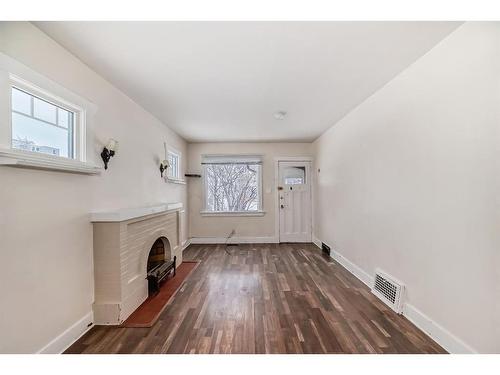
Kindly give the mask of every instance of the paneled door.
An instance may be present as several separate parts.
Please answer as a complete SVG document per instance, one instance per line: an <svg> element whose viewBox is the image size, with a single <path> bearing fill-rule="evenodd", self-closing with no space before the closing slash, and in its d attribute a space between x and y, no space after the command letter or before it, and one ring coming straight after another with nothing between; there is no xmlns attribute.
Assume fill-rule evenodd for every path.
<svg viewBox="0 0 500 375"><path fill-rule="evenodd" d="M278 168L279 175L278 182L279 225L279 238L280 242L311 242L311 179L310 177L311 163L307 161L303 161L297 162L293 161L278 161Z"/></svg>

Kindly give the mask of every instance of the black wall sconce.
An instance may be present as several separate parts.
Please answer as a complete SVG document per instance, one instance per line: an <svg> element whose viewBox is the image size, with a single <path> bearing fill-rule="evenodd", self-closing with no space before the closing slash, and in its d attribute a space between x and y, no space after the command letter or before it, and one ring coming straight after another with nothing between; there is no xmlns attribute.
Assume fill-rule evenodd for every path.
<svg viewBox="0 0 500 375"><path fill-rule="evenodd" d="M163 160L160 164L160 168L159 168L161 173L161 177L163 178L163 174L170 166L170 164L168 160Z"/></svg>
<svg viewBox="0 0 500 375"><path fill-rule="evenodd" d="M110 158L114 156L117 150L118 146L118 142L113 139L108 140L108 144L104 147L102 152L101 153L101 157L104 163L104 167L106 171L108 168L108 163L110 159Z"/></svg>

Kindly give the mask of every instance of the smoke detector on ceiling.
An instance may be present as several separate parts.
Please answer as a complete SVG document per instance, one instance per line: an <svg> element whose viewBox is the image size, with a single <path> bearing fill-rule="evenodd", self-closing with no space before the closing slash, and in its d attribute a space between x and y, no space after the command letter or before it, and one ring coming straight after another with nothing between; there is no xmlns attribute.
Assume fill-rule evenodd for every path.
<svg viewBox="0 0 500 375"><path fill-rule="evenodd" d="M283 120L287 114L287 112L285 111L279 111L274 113L274 118L277 120Z"/></svg>

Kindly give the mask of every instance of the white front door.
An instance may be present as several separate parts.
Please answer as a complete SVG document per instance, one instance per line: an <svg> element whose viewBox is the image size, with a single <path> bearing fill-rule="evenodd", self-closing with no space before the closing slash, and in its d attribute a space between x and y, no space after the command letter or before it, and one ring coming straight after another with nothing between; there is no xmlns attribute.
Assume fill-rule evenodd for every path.
<svg viewBox="0 0 500 375"><path fill-rule="evenodd" d="M278 180L279 227L279 237L280 242L311 242L311 180L310 175L311 163L306 161L302 162L278 161L278 168L279 173Z"/></svg>

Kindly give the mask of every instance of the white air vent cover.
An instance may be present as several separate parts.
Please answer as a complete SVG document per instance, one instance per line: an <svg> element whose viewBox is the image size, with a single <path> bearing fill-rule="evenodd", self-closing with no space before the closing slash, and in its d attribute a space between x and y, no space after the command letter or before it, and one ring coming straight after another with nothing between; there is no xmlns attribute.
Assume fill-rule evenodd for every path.
<svg viewBox="0 0 500 375"><path fill-rule="evenodd" d="M399 314L402 313L404 292L405 286L400 282L380 270L376 270L374 285L372 289L372 293L378 297L396 312Z"/></svg>

